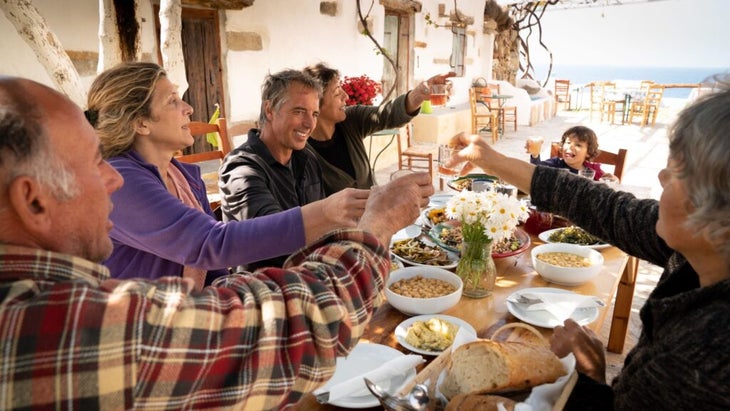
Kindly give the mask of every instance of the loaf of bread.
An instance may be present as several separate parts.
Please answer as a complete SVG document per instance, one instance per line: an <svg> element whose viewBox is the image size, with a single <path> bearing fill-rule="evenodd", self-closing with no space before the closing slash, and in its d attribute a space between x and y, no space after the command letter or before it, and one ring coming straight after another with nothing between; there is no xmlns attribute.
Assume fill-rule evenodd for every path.
<svg viewBox="0 0 730 411"><path fill-rule="evenodd" d="M469 411L473 410L484 411L498 411L498 404L502 404L507 411L513 411L516 404L513 400L501 396L480 394L459 394L450 400L445 409L445 411Z"/></svg>
<svg viewBox="0 0 730 411"><path fill-rule="evenodd" d="M476 393L489 393L513 391L529 388L541 384L553 382L566 373L564 368L558 358L547 346L531 344L520 342L499 342L483 339L464 344L452 352L444 380L439 389L449 400L459 394Z"/></svg>

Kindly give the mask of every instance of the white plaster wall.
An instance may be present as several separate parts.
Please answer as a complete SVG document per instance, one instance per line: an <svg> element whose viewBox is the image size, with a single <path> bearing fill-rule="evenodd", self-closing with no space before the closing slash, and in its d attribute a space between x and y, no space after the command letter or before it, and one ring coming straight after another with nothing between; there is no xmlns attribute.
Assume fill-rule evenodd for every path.
<svg viewBox="0 0 730 411"><path fill-rule="evenodd" d="M31 0L33 4L59 40L64 48L68 50L98 52L99 4L98 0ZM39 63L34 53L17 31L14 25L6 18L4 13L0 13L0 55L4 56L0 63L0 74L25 77L53 87L54 85L43 66ZM144 20L141 27L142 35L141 45L143 53L155 55L156 49L154 26L154 18L151 5L143 3L139 10ZM88 89L95 76L91 75L81 77L82 84Z"/></svg>
<svg viewBox="0 0 730 411"><path fill-rule="evenodd" d="M339 14L333 18L319 13L320 0L257 0L252 7L223 13L222 26L223 31L250 31L260 33L263 41L263 51L230 51L225 48L225 33L222 33L223 57L228 99L228 118L230 123L257 120L260 107L260 86L266 74L286 68L301 68L307 65L323 61L336 68L345 76L367 75L377 80L382 76L382 56L376 54L374 44L357 30L358 22L355 0L339 0ZM32 0L66 49L81 51L98 51L98 0ZM448 60L451 48L451 31L446 28L437 28L426 24L425 15L429 14L440 23L447 23L448 19L438 17L438 3L445 3L447 14L452 11L453 3L441 0L422 0L423 10L415 15L414 40L428 45L414 50L414 80L424 80L433 75L450 71L448 64L434 64L435 59ZM452 79L454 91L450 104L457 105L468 100L468 88L475 77L491 78L491 60L493 37L482 33L484 0L461 0L457 3L461 12L474 19L474 24L467 28L467 61L473 61L467 67L465 77ZM0 18L0 52L4 57L0 62L0 73L30 78L52 86L52 82L28 46L18 35L14 27L2 14ZM144 53L155 55L154 15L148 3L142 0L142 48ZM370 13L374 37L382 42L384 8L376 1ZM88 88L94 76L88 76L81 81ZM369 6L370 2L362 1L363 6Z"/></svg>

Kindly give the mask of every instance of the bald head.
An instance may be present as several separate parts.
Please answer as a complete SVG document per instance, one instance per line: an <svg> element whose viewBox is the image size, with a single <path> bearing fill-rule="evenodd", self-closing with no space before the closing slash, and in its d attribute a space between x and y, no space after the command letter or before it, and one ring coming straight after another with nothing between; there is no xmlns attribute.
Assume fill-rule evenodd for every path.
<svg viewBox="0 0 730 411"><path fill-rule="evenodd" d="M25 246L66 253L97 261L106 257L111 251L111 242L108 237L110 226L108 216L111 206L109 195L121 185L121 177L106 163L101 160L98 138L80 109L64 95L40 83L20 78L0 77L0 243Z"/></svg>

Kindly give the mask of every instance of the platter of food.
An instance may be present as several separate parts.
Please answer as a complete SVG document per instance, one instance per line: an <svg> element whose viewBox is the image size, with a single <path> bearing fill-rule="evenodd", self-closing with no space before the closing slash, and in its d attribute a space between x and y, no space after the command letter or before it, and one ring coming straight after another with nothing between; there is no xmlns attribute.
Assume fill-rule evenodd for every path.
<svg viewBox="0 0 730 411"><path fill-rule="evenodd" d="M429 231L429 235L437 245L452 252L459 253L462 241L462 236L460 224L454 221L446 221L432 227ZM496 243L492 247L492 258L503 258L520 254L527 250L530 246L531 242L530 237L526 232L516 227L511 237Z"/></svg>
<svg viewBox="0 0 730 411"><path fill-rule="evenodd" d="M407 265L418 266L433 266L447 269L456 268L459 258L457 254L444 249L435 244L423 240L417 237L398 240L394 240L391 245L391 252L395 258Z"/></svg>
<svg viewBox="0 0 730 411"><path fill-rule="evenodd" d="M588 247L595 249L602 249L612 246L609 244L604 242L600 239L586 232L578 226L570 226L569 227L557 228L545 231L539 234L538 237L541 241L548 243L564 243L575 244Z"/></svg>
<svg viewBox="0 0 730 411"><path fill-rule="evenodd" d="M476 335L476 331L469 323L456 317L439 314L426 315L414 316L400 323L396 328L395 333L397 341L400 345L413 352L425 355L437 356L452 345L457 332L461 327Z"/></svg>
<svg viewBox="0 0 730 411"><path fill-rule="evenodd" d="M496 182L498 178L494 176L486 174L469 174L451 180L447 182L447 186L457 191L467 190L471 190L473 181L478 180L483 180Z"/></svg>

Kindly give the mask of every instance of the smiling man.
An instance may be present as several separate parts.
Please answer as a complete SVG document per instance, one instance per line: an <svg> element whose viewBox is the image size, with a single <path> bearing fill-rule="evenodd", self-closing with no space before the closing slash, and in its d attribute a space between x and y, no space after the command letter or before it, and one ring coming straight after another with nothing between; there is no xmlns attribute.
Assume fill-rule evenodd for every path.
<svg viewBox="0 0 730 411"><path fill-rule="evenodd" d="M271 214L324 199L325 193L318 162L313 152L306 146L307 140L316 126L322 87L318 80L298 70L285 70L266 77L262 89L262 103L259 121L261 129L250 129L246 142L228 154L220 170L220 186L222 194L221 208L224 221L239 221ZM326 201L331 201L351 213L354 226L362 213L370 190L347 189L328 197ZM279 257L254 263L242 268L250 270L266 266L282 266L287 256Z"/></svg>

